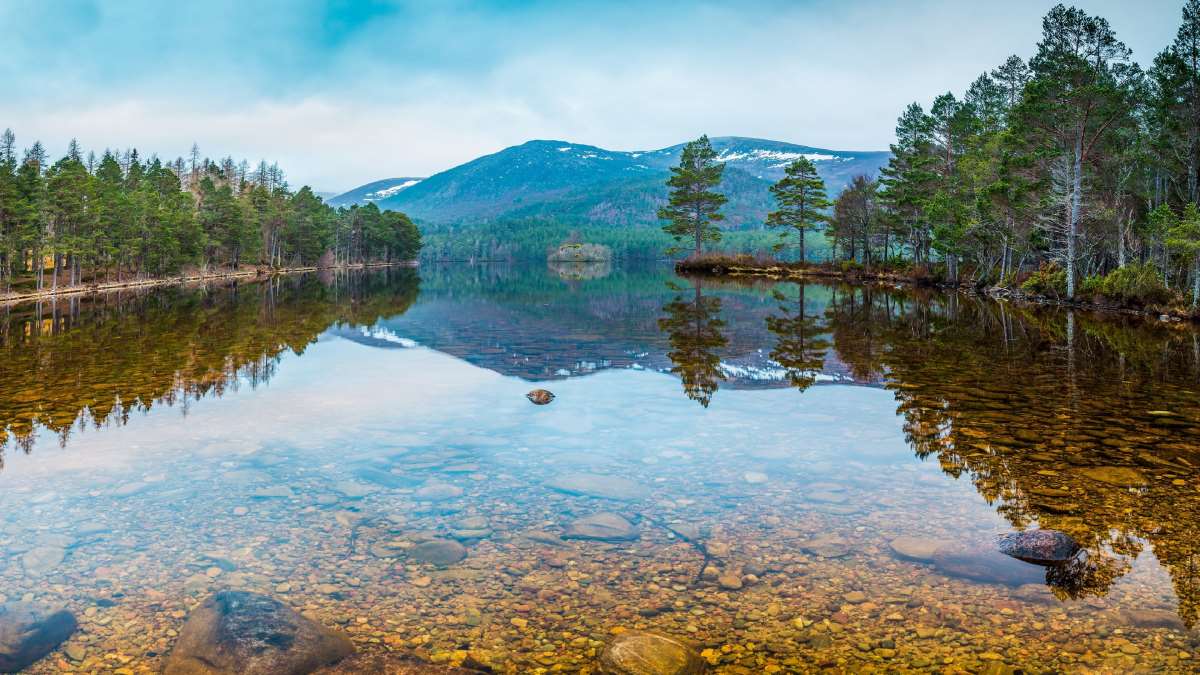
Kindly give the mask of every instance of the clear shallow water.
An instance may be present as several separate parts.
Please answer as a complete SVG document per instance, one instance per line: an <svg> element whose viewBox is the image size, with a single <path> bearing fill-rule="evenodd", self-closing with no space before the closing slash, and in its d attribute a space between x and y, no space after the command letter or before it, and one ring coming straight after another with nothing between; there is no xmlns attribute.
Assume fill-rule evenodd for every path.
<svg viewBox="0 0 1200 675"><path fill-rule="evenodd" d="M0 329L0 421L10 432L0 479L0 594L66 605L81 619L71 656L57 651L31 670L158 671L190 608L215 589L234 587L269 593L352 635L362 650L407 650L436 661L476 660L503 672L593 669L597 649L616 629L645 628L687 638L722 672L861 670L1189 671L1196 656L1200 504L1196 336L1190 330L1150 323L1014 309L983 301L875 288L691 282L658 268L557 273L537 268L455 266L329 278L301 277L235 287L182 289L10 310ZM1074 568L1048 571L995 553L996 536L1034 525L1069 532L1087 551ZM523 395L537 385L555 391L551 406L532 406ZM588 538L587 518L604 513L608 541Z"/></svg>

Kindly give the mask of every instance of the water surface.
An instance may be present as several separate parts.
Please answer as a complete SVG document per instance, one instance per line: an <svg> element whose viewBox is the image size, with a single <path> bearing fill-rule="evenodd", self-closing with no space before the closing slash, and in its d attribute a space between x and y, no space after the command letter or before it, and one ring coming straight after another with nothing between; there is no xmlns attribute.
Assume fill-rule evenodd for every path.
<svg viewBox="0 0 1200 675"><path fill-rule="evenodd" d="M190 608L214 590L233 587L269 593L350 634L362 650L405 650L442 663L470 660L510 673L589 670L604 640L623 629L651 629L690 639L720 673L849 670L1189 671L1200 647L1195 627L1200 606L1200 340L1180 324L1015 307L980 299L882 287L720 283L677 278L667 269L444 266L150 291L6 308L0 316L0 429L7 429L0 484L0 596L65 604L81 619L71 656L57 651L31 670L158 672ZM1085 549L1067 565L1043 568L998 554L997 536L1037 527L1066 531ZM548 407L532 406L523 395L539 385L558 395ZM597 540L592 516L610 525Z"/></svg>

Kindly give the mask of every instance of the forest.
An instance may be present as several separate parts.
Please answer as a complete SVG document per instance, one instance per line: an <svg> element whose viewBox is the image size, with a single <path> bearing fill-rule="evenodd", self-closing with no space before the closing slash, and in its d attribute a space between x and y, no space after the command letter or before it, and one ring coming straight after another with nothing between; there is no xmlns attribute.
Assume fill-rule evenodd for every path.
<svg viewBox="0 0 1200 675"><path fill-rule="evenodd" d="M771 191L778 209L769 215L765 228L782 228L784 237L771 248L778 252L788 240L798 243L800 263L806 263L805 240L823 231L827 247L820 259L837 263L841 269L902 272L918 279L1020 290L1024 293L1061 299L1090 297L1132 305L1170 306L1189 296L1194 308L1200 301L1200 0L1187 0L1175 40L1142 69L1105 19L1059 4L1043 18L1041 41L1028 61L1016 55L974 80L961 95L942 93L926 108L912 102L899 116L891 159L878 178L859 176L830 204L825 187L808 159L797 159ZM659 212L667 235L694 241L694 254L679 269L724 269L720 256L704 255L702 244L722 241L719 183L722 167L705 136L689 144L670 180L670 203Z"/></svg>
<svg viewBox="0 0 1200 675"><path fill-rule="evenodd" d="M278 165L261 162L256 168L228 157L216 161L201 157L195 145L188 160L181 158L165 163L156 156L144 161L136 150L85 154L74 140L63 158L51 163L41 142L35 142L18 157L16 137L10 129L0 134L0 292L54 290L65 286L170 276L186 270L210 271L236 269L245 265L274 268L343 266L361 263L403 261L415 258L421 246L419 229L402 213L380 210L373 205L333 210L307 187L291 191Z"/></svg>
<svg viewBox="0 0 1200 675"><path fill-rule="evenodd" d="M1043 19L1041 40L1028 60L1015 55L971 82L960 96L950 91L937 97L927 108L913 102L899 116L892 160L877 181L861 178L837 198L826 233L838 259L874 266L902 259L912 266L932 268L949 280L992 284L1063 297L1098 294L1155 304L1174 294L1166 288L1190 292L1192 303L1200 301L1200 212L1197 207L1200 166L1200 0L1187 0L1175 40L1143 70L1104 18L1058 4Z"/></svg>

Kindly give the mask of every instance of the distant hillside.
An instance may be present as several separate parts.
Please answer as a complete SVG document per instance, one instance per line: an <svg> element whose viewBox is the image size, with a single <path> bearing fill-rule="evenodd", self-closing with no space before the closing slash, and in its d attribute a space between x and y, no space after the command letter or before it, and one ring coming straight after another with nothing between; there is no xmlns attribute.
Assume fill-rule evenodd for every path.
<svg viewBox="0 0 1200 675"><path fill-rule="evenodd" d="M506 220L552 220L559 223L599 226L643 226L659 224L654 212L665 200L669 167L678 161L683 144L652 151L615 151L562 141L536 140L484 156L382 196L383 191L399 187L405 179L392 179L370 184L336 199L343 199L361 191L364 199L376 200L380 207L403 211L426 224L476 224ZM833 196L839 193L855 175L875 176L887 160L890 153L838 151L767 140L736 137L718 137L711 140L726 168L722 188L728 198L725 227L732 229L758 229L773 206L768 187L782 175L785 165L804 155L814 162Z"/></svg>
<svg viewBox="0 0 1200 675"><path fill-rule="evenodd" d="M349 206L354 204L363 205L384 200L419 183L423 179L414 177L400 177L379 180L366 184L344 193L325 199L326 203L334 207Z"/></svg>

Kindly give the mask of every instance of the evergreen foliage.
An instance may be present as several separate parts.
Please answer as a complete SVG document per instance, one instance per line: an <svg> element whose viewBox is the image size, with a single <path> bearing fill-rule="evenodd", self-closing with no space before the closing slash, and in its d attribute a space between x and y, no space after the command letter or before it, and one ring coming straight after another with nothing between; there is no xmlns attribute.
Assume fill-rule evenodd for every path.
<svg viewBox="0 0 1200 675"><path fill-rule="evenodd" d="M1141 274L1154 269L1162 284L1179 290L1191 287L1193 297L1200 299L1200 256L1190 243L1200 239L1186 224L1200 192L1200 0L1186 0L1176 40L1155 58L1153 68L1144 73L1105 19L1065 5L1054 6L1043 19L1041 39L1028 61L1014 55L970 84L961 98L949 92L936 98L928 110L913 102L899 116L892 159L875 185L865 178L853 183L837 200L827 235L838 257L865 262L903 258L918 268L939 267L946 278L1005 285L1030 280L1024 287L1044 289L1047 294L1075 297L1079 279L1105 279L1112 271L1137 263ZM1092 281L1090 290L1117 286Z"/></svg>
<svg viewBox="0 0 1200 675"><path fill-rule="evenodd" d="M716 242L721 240L721 229L715 224L724 219L719 209L728 200L725 196L712 190L720 183L725 165L716 161L717 156L706 135L687 144L682 151L679 165L670 169L672 174L667 183L671 189L668 205L659 209L657 214L660 219L668 221L662 228L678 242L689 237L694 240L694 254L700 256L704 242Z"/></svg>
<svg viewBox="0 0 1200 675"><path fill-rule="evenodd" d="M196 147L189 162L181 158L167 164L154 157L144 162L136 150L84 156L77 142L72 141L66 155L51 165L41 144L36 142L18 159L14 132L6 129L0 136L0 291L37 289L176 274L187 268L234 268L247 264L281 267L316 266L409 260L417 256L421 245L419 230L404 214L380 210L373 205L335 210L326 205L307 187L291 192L278 166L261 163L255 171L228 158L216 162L201 158Z"/></svg>
<svg viewBox="0 0 1200 675"><path fill-rule="evenodd" d="M779 208L768 215L767 226L774 228L786 228L796 234L799 242L799 258L801 263L806 262L805 237L807 232L828 221L826 212L831 204L827 198L825 184L818 175L815 167L809 159L802 157L785 167L785 176L772 186L771 191ZM784 238L790 233L786 230L780 237Z"/></svg>

